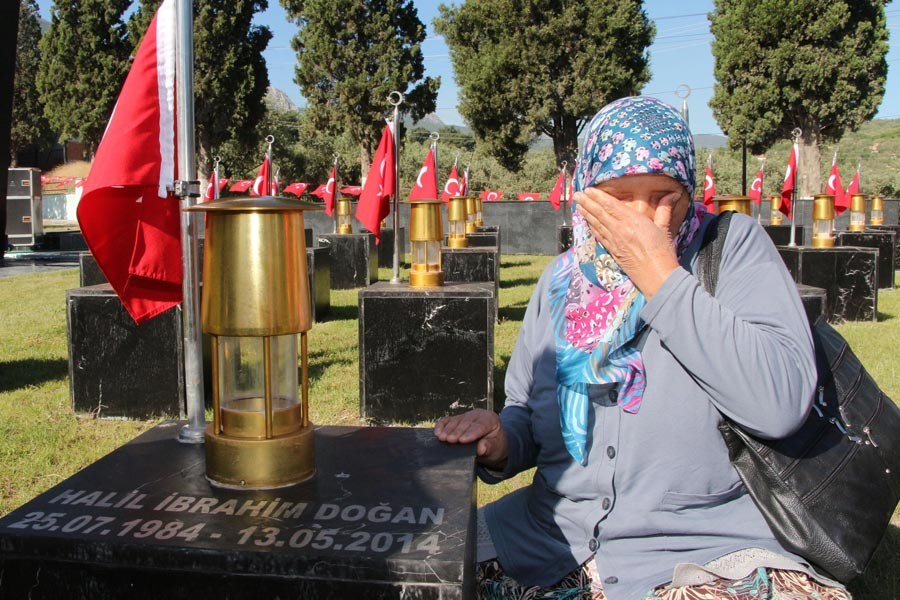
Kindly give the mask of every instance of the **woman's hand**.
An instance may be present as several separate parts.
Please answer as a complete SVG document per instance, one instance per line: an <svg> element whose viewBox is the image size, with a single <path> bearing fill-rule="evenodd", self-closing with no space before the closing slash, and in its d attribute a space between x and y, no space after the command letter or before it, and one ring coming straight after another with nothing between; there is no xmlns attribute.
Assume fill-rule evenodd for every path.
<svg viewBox="0 0 900 600"><path fill-rule="evenodd" d="M670 231L675 205L682 196L682 192L672 192L663 196L654 207L649 208L646 202L641 203L623 202L595 186L573 195L579 211L585 218L593 234L648 300L654 295L673 271L679 266Z"/></svg>
<svg viewBox="0 0 900 600"><path fill-rule="evenodd" d="M434 433L439 440L449 443L469 443L477 441L476 452L479 462L491 468L502 468L505 464L508 453L508 443L498 415L494 411L483 409L474 409L460 415L443 417L436 422Z"/></svg>

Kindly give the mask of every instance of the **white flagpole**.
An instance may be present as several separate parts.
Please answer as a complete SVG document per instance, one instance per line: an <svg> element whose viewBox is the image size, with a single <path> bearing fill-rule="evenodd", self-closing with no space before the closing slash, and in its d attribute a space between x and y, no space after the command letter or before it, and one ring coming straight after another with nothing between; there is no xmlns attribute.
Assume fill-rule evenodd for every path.
<svg viewBox="0 0 900 600"><path fill-rule="evenodd" d="M201 216L181 211L181 227L183 279L182 327L184 359L184 382L188 423L179 431L178 440L184 443L203 443L206 426L202 364L202 342L199 324L198 264L198 229ZM193 206L199 194L199 181L196 181L193 80L193 25L192 2L188 0L176 0L176 74L178 173L180 181L175 182L176 195L180 196L182 209Z"/></svg>
<svg viewBox="0 0 900 600"><path fill-rule="evenodd" d="M793 144L793 149L796 159L795 171L792 175L794 178L794 184L791 196L792 196L791 217L790 216L791 226L789 246L796 247L796 219L799 179L798 174L800 166L800 160L798 140L802 134L802 129L796 128L792 130Z"/></svg>
<svg viewBox="0 0 900 600"><path fill-rule="evenodd" d="M438 147L439 133L435 132L431 132L430 137L433 141L431 147L433 152L434 162L434 169L435 189L439 197L440 194L441 187L439 184L439 179L438 175L439 171L438 166Z"/></svg>
<svg viewBox="0 0 900 600"><path fill-rule="evenodd" d="M333 153L333 166L335 175L333 185L333 208L332 206L333 214L332 218L333 220L333 233L337 233L337 226L338 214L337 210L338 196L338 173L337 169L339 157L338 153ZM327 192L327 182L326 184L326 194Z"/></svg>
<svg viewBox="0 0 900 600"><path fill-rule="evenodd" d="M274 166L272 160L272 147L275 139L273 135L268 135L265 139L267 145L266 158L268 159L269 167L267 174L266 188L268 191L268 195L273 195L273 188L272 181L273 183Z"/></svg>
<svg viewBox="0 0 900 600"><path fill-rule="evenodd" d="M214 159L213 186L213 199L218 200L220 196L219 189L219 181L220 175L219 171L220 157L216 156Z"/></svg>
<svg viewBox="0 0 900 600"><path fill-rule="evenodd" d="M567 161L563 161L561 169L562 181L561 205L563 220L563 226L567 225L567 218L566 218L568 202L567 194L568 190L567 185Z"/></svg>
<svg viewBox="0 0 900 600"><path fill-rule="evenodd" d="M392 135L394 146L394 192L392 206L393 211L392 220L394 232L394 240L391 284L400 284L399 269L400 243L399 226L399 175L400 155L399 132L399 105L403 103L404 99L403 94L398 91L392 91L388 97L388 101L393 107L393 116ZM396 94L396 102L394 99Z"/></svg>

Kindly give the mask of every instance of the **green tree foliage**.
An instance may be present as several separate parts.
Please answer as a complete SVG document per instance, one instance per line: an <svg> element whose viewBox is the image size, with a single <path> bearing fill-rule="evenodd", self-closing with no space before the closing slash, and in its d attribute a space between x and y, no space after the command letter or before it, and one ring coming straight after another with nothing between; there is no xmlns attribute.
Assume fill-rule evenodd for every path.
<svg viewBox="0 0 900 600"><path fill-rule="evenodd" d="M887 69L888 32L885 26L885 0L835 0L828 2L813 0L715 0L715 10L710 14L716 82L714 95L710 103L718 123L735 148L744 138L751 153L765 152L777 140L789 139L794 128L801 128L800 194L806 196L822 191L819 144L840 140L846 131L854 131L874 116L883 96Z"/></svg>
<svg viewBox="0 0 900 600"><path fill-rule="evenodd" d="M436 31L444 36L449 46L461 97L459 111L491 154L510 170L518 170L530 142L540 133L552 138L557 162L567 161L571 166L577 153L577 137L588 119L609 101L638 92L650 77L647 50L656 32L637 0L468 0L459 6L440 5L441 16L435 20Z"/></svg>
<svg viewBox="0 0 900 600"><path fill-rule="evenodd" d="M10 137L11 165L16 166L18 153L29 147L41 149L52 144L53 136L48 122L43 113L44 108L38 93L35 77L40 63L39 43L41 35L37 3L33 0L21 0L20 7L12 108L12 123Z"/></svg>
<svg viewBox="0 0 900 600"><path fill-rule="evenodd" d="M129 51L123 14L132 0L71 0L56 3L51 10L51 26L40 41L41 61L37 76L37 85L49 124L58 132L60 140L81 139L89 153L93 153L101 139L129 66Z"/></svg>
<svg viewBox="0 0 900 600"><path fill-rule="evenodd" d="M272 37L269 28L251 25L254 15L268 8L268 0L194 0L194 101L196 138L199 150L198 170L202 178L212 167L212 157L224 143L232 140L239 147L254 147L269 133L258 127L266 111L263 101L269 83L266 65L262 54ZM136 48L161 0L142 0L141 6L129 20L128 29L132 46ZM262 161L261 153L255 160Z"/></svg>
<svg viewBox="0 0 900 600"><path fill-rule="evenodd" d="M358 146L358 161L361 169L367 170L384 125L384 117L390 112L387 97L392 90L406 95L402 109L416 120L433 111L440 79L425 78L421 43L425 37L425 29L411 0L280 0L299 30L291 43L298 57L295 79L308 103L309 119L320 137L323 131L347 134Z"/></svg>

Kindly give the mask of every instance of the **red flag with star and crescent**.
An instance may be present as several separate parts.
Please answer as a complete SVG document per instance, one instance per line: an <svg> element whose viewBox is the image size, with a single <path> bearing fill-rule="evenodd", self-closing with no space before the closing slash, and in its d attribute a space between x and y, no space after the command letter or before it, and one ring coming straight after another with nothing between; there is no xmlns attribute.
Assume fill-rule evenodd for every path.
<svg viewBox="0 0 900 600"><path fill-rule="evenodd" d="M337 175L336 164L333 168L328 180L324 186L322 193L322 198L325 203L325 211L327 216L332 216L335 205L337 192L336 187L336 179Z"/></svg>
<svg viewBox="0 0 900 600"><path fill-rule="evenodd" d="M835 152L831 169L825 189L825 194L833 195L835 199L835 212L839 215L849 208L850 204L850 197L845 193L842 182L837 162L837 152Z"/></svg>
<svg viewBox="0 0 900 600"><path fill-rule="evenodd" d="M376 243L380 245L381 222L390 214L390 198L395 192L395 146L392 131L390 125L386 125L378 146L365 183L360 194L356 210L356 218L362 223L365 228L374 234Z"/></svg>
<svg viewBox="0 0 900 600"><path fill-rule="evenodd" d="M760 204L763 194L764 167L761 165L755 178L751 184L748 194L754 204Z"/></svg>
<svg viewBox="0 0 900 600"><path fill-rule="evenodd" d="M561 206L562 195L565 183L565 171L561 169L555 184L549 196L549 200L554 209L555 210L559 210Z"/></svg>
<svg viewBox="0 0 900 600"><path fill-rule="evenodd" d="M781 195L781 201L780 210L786 217L791 218L791 204L793 192L795 188L798 150L797 144L793 144L783 184Z"/></svg>
<svg viewBox="0 0 900 600"><path fill-rule="evenodd" d="M451 197L457 197L463 195L461 183L456 165L454 165L451 170L442 192L440 198L445 204L448 204Z"/></svg>
<svg viewBox="0 0 900 600"><path fill-rule="evenodd" d="M435 167L434 149L429 147L429 151L425 159L418 175L416 181L408 197L409 200L424 199L438 199L437 182Z"/></svg>
<svg viewBox="0 0 900 600"><path fill-rule="evenodd" d="M703 197L703 205L709 207L713 205L713 200L716 194L716 190L713 173L711 165L711 158L707 161Z"/></svg>

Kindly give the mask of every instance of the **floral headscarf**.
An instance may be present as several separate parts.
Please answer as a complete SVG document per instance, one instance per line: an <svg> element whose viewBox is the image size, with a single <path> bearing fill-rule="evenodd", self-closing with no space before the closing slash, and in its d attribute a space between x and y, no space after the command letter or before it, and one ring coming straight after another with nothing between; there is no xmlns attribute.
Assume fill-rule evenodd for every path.
<svg viewBox="0 0 900 600"><path fill-rule="evenodd" d="M573 216L573 246L558 261L550 285L550 303L555 335L557 372L557 394L563 438L567 449L576 461L585 465L590 401L587 392L589 384L617 383L617 404L628 413L635 413L639 410L645 386L644 367L641 352L628 344L644 326L639 314L647 301L601 244L596 241L582 216L576 212ZM574 176L575 191L580 191L610 179L645 173L665 173L683 185L689 196L693 194L695 171L693 140L687 124L674 108L650 97L628 97L616 101L601 109L590 123ZM688 246L699 228L700 213L692 203L674 241L679 257Z"/></svg>

